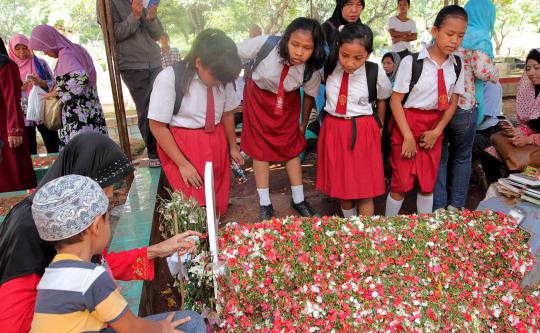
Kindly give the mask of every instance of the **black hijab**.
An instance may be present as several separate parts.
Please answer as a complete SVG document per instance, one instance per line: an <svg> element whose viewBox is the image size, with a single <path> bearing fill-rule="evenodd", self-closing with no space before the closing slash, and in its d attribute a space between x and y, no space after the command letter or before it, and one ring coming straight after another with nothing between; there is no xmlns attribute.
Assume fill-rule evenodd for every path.
<svg viewBox="0 0 540 333"><path fill-rule="evenodd" d="M526 62L531 59L534 60L540 64L540 48L536 49L532 49L529 53L526 59ZM534 86L535 90L535 98L537 98L540 93L540 85L536 85Z"/></svg>
<svg viewBox="0 0 540 333"><path fill-rule="evenodd" d="M102 134L94 132L86 132L77 135L67 144L38 186L38 189L51 180L67 175L72 174L87 176L93 179L103 187L111 185L121 180L134 171L133 167L118 145L108 137ZM14 278L32 274L42 275L45 269L52 260L56 251L40 239L31 214L32 195L19 203L9 212L0 228L0 285Z"/></svg>
<svg viewBox="0 0 540 333"><path fill-rule="evenodd" d="M329 19L324 22L322 26L327 44L330 48L332 47L334 38L334 32L342 25L346 25L351 22L349 22L344 19L342 13L343 8L349 0L336 0L336 6L332 15ZM364 4L364 10L365 8L365 0L360 0L360 2ZM360 17L357 22L361 22Z"/></svg>
<svg viewBox="0 0 540 333"><path fill-rule="evenodd" d="M8 53L6 47L2 38L0 36L0 68L4 67L3 66L11 61L8 56Z"/></svg>

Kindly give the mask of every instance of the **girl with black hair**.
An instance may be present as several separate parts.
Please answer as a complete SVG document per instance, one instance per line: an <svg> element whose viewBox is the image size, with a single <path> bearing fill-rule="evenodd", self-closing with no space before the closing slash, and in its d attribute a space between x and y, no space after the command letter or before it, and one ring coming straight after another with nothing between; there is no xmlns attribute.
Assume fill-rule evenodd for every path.
<svg viewBox="0 0 540 333"><path fill-rule="evenodd" d="M175 109L176 92L175 87L175 70L171 67L165 68L156 78L150 100L148 116L151 130L158 143L158 153L166 176L172 188L180 191L187 197L194 197L202 207L206 204L203 183L204 168L207 161L213 162L215 181L216 209L218 214L225 214L228 206L230 186L230 155L236 163L242 165L244 161L236 145L233 110L239 105L232 82L237 78L241 70L241 64L236 45L224 32L216 29L206 29L198 35L190 51L184 60L185 67L181 81L182 99L179 109Z"/></svg>
<svg viewBox="0 0 540 333"><path fill-rule="evenodd" d="M381 142L381 132L374 115L374 111L369 99L366 62L373 50L373 33L369 27L360 23L345 26L337 33L333 50L325 65L326 89L326 103L325 110L329 115L323 123L318 145L317 182L317 189L330 196L340 198L343 215L347 218L358 214L370 216L374 213L373 198L385 193L385 186ZM373 64L378 67L377 78L377 109L379 118L383 121L385 110L385 99L391 96L392 89L390 81L380 66Z"/></svg>
<svg viewBox="0 0 540 333"><path fill-rule="evenodd" d="M462 63L457 77L458 60L453 54L461 44L467 27L467 14L463 8L455 5L445 7L438 13L432 29L433 45L419 53L415 64L412 54L401 60L393 90L390 104L396 125L391 134L391 154L392 176L391 191L387 199L386 216L398 215L405 195L418 183L419 191L417 198L417 213L430 213L433 208L433 192L437 177L441 158L443 131L455 113L459 96L464 93L464 72ZM410 89L413 65L417 66L419 60L422 64L422 70L418 82Z"/></svg>
<svg viewBox="0 0 540 333"><path fill-rule="evenodd" d="M260 201L260 220L267 220L276 215L270 200L269 191L269 161L284 161L291 184L292 198L291 206L303 216L313 216L318 214L304 199L301 164L299 154L307 147L304 135L312 108L314 104L314 98L319 94L320 76L318 71L322 66L325 57L323 33L318 22L308 18L297 18L289 24L279 42L258 64L246 82L244 97L244 121L241 144L242 150L252 157L255 179ZM260 36L241 43L238 47L239 55L244 63L257 59L261 50L270 36ZM301 99L299 89L304 86L303 120L299 127Z"/></svg>
<svg viewBox="0 0 540 333"><path fill-rule="evenodd" d="M347 25L348 23L361 22L360 16L365 8L365 0L336 0L336 5L333 13L331 17L322 24L322 27L327 45L330 49L334 44L333 40L334 38L334 34L341 25Z"/></svg>

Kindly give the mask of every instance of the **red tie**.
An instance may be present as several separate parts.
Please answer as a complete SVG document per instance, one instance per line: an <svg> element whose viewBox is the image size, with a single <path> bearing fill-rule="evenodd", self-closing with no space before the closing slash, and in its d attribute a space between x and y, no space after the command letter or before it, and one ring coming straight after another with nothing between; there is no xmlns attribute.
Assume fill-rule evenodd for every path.
<svg viewBox="0 0 540 333"><path fill-rule="evenodd" d="M205 131L208 133L214 132L215 128L215 115L214 98L213 91L211 87L207 87L207 99L206 112Z"/></svg>
<svg viewBox="0 0 540 333"><path fill-rule="evenodd" d="M283 114L284 96L285 95L284 90L284 81L289 71L290 66L285 64L281 72L277 95L275 108L274 113L277 117Z"/></svg>
<svg viewBox="0 0 540 333"><path fill-rule="evenodd" d="M348 90L349 73L344 71L343 74L338 98L337 102L336 111L337 114L346 115L347 110Z"/></svg>
<svg viewBox="0 0 540 333"><path fill-rule="evenodd" d="M442 111L448 109L450 105L446 89L444 74L443 68L439 68L437 73L438 77L438 109Z"/></svg>

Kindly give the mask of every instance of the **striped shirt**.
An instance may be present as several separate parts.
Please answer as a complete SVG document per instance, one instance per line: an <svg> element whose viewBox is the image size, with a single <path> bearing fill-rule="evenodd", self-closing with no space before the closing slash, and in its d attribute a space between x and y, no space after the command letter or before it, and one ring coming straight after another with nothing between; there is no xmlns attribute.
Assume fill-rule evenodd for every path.
<svg viewBox="0 0 540 333"><path fill-rule="evenodd" d="M83 261L76 256L68 254L57 254L53 261L46 270L37 288L37 298L31 332L39 333L44 332L98 332L106 328L108 324L113 323L124 315L128 308L126 300L122 297L115 283L107 271L101 266L88 262Z"/></svg>

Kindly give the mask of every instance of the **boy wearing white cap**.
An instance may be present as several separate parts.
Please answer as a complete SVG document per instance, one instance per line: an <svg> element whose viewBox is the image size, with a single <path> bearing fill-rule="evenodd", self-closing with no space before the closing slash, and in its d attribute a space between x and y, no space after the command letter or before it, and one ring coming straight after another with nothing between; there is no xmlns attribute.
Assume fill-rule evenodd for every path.
<svg viewBox="0 0 540 333"><path fill-rule="evenodd" d="M55 247L57 254L45 272L37 288L37 298L31 332L183 332L205 332L204 321L197 313L184 311L176 313L158 315L147 320L137 317L129 310L127 302L121 295L113 279L103 267L91 262L92 256L102 253L111 238L108 210L109 201L100 186L90 178L76 175L70 175L55 179L38 190L33 198L32 213L40 237Z"/></svg>

